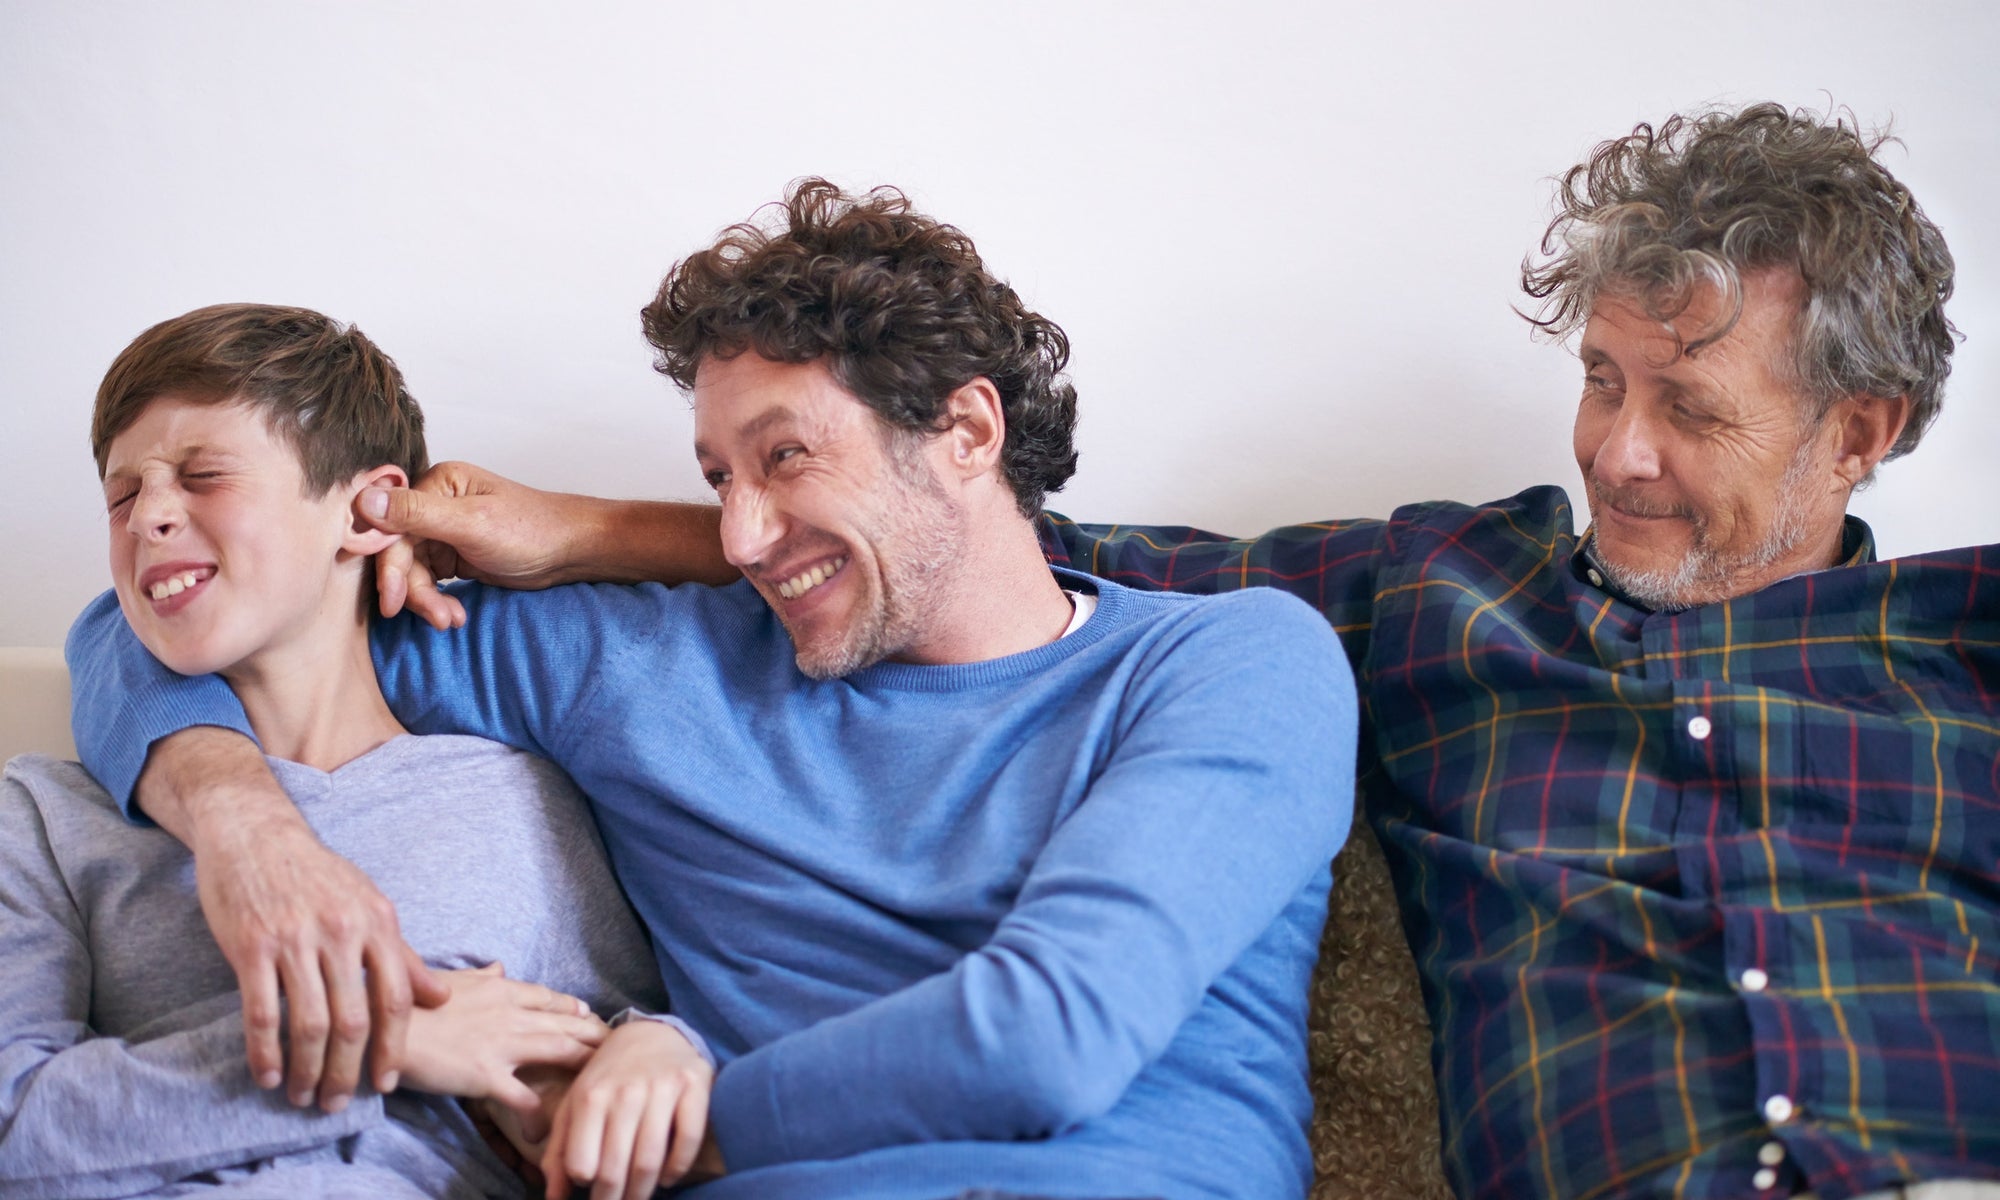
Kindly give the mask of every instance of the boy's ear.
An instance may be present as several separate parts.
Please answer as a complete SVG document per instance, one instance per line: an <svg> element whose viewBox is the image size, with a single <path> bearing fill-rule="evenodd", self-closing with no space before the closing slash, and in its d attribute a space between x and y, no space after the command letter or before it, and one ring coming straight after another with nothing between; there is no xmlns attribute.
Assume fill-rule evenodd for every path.
<svg viewBox="0 0 2000 1200"><path fill-rule="evenodd" d="M349 522L342 538L342 552L364 557L372 556L398 541L402 535L377 530L355 511L354 506L361 492L371 487L408 488L409 480L402 468L392 465L383 465L355 476L345 488Z"/></svg>

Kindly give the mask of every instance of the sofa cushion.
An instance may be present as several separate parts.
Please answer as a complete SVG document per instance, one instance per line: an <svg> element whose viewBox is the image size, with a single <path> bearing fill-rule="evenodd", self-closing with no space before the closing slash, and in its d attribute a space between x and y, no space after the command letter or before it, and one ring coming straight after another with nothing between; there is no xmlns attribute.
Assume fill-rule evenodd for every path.
<svg viewBox="0 0 2000 1200"><path fill-rule="evenodd" d="M1334 862L1334 885L1318 963L1312 979L1309 1018L1309 1064L1315 1112L1309 1137L1316 1167L1310 1200L1448 1199L1451 1195L1442 1170L1439 1111L1431 1060L1431 1031L1386 863L1375 835L1360 814L1347 843Z"/></svg>

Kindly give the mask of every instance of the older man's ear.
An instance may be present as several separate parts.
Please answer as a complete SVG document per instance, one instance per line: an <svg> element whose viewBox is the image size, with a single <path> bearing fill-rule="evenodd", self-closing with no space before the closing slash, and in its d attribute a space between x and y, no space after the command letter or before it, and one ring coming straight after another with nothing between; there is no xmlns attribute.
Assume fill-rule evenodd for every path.
<svg viewBox="0 0 2000 1200"><path fill-rule="evenodd" d="M1909 419L1911 404L1907 395L1887 396L1853 395L1838 401L1829 417L1836 430L1834 472L1850 491L1870 481L1873 471L1895 445Z"/></svg>

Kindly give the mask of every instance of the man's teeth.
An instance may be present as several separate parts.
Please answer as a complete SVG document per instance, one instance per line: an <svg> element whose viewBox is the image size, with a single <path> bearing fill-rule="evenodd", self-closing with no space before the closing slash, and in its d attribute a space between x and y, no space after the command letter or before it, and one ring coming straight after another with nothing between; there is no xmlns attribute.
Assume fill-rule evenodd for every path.
<svg viewBox="0 0 2000 1200"><path fill-rule="evenodd" d="M198 581L195 572L186 572L157 582L152 587L150 592L151 598L157 601L176 595L195 586Z"/></svg>
<svg viewBox="0 0 2000 1200"><path fill-rule="evenodd" d="M779 583L777 591L786 600L796 599L821 584L847 563L847 557L843 556L828 563L813 567L788 580Z"/></svg>

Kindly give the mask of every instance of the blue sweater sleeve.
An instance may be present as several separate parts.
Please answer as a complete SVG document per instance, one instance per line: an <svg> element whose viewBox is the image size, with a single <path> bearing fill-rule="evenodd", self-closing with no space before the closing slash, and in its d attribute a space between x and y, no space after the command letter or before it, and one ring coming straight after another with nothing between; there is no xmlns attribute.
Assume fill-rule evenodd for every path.
<svg viewBox="0 0 2000 1200"><path fill-rule="evenodd" d="M468 621L462 628L441 633L409 615L373 623L372 644L379 683L394 714L412 732L465 734L489 738L562 763L576 729L572 719L596 686L604 656L644 650L656 630L671 620L677 596L666 587L580 584L527 593L466 582L450 588L466 609Z"/></svg>
<svg viewBox="0 0 2000 1200"><path fill-rule="evenodd" d="M371 639L378 678L392 710L407 727L419 733L451 732L482 736L555 758L579 699L594 685L599 657L642 644L668 615L673 599L669 588L578 585L539 592L519 592L467 583L452 589L468 610L468 624L442 633L409 616L372 622ZM87 606L67 638L66 653L72 684L72 725L81 761L134 820L145 819L133 803L133 792L153 742L189 727L214 724L253 736L241 703L220 676L183 677L157 662L131 631L110 591Z"/></svg>
<svg viewBox="0 0 2000 1200"><path fill-rule="evenodd" d="M153 742L183 729L201 725L221 726L252 736L247 716L228 684L217 676L192 677L179 675L158 662L131 631L111 590L89 604L71 629L64 648L71 682L73 735L81 763L117 801L129 819L146 820L133 803L133 792Z"/></svg>
<svg viewBox="0 0 2000 1200"><path fill-rule="evenodd" d="M986 944L940 975L760 1047L722 1068L713 1095L714 1127L732 1169L845 1156L888 1145L927 1140L998 1140L1045 1135L1109 1110L1143 1069L1162 1054L1220 976L1295 903L1343 843L1351 814L1357 709L1350 671L1333 632L1304 606L1272 592L1215 605L1147 653L1153 657L1125 701L1107 763L1080 805L1060 824L1031 868L1016 902Z"/></svg>

